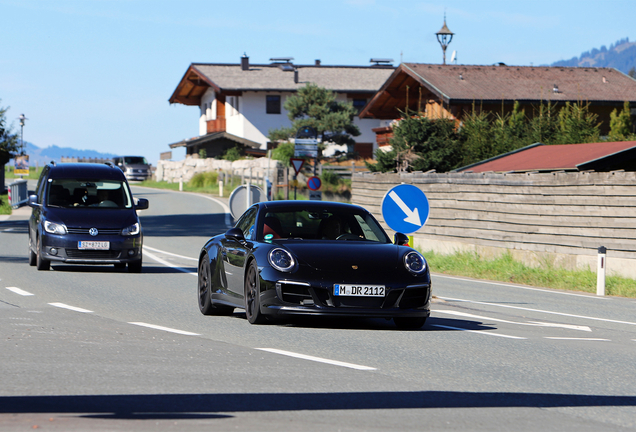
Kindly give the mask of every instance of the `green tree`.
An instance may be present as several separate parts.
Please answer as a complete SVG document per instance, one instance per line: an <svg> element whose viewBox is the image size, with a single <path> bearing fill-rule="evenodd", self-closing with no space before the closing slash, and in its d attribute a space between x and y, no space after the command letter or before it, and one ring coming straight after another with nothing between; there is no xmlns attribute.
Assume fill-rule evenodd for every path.
<svg viewBox="0 0 636 432"><path fill-rule="evenodd" d="M539 142L545 144L554 144L556 136L558 121L556 104L552 104L549 102L545 105L542 101L538 107L533 107L533 117L529 121L527 129L528 141L527 139L528 144L533 144Z"/></svg>
<svg viewBox="0 0 636 432"><path fill-rule="evenodd" d="M286 141L294 137L298 129L307 126L313 127L317 132L323 143L331 142L335 144L346 144L351 147L355 142L352 137L360 135L359 128L352 122L357 112L349 102L338 102L334 93L309 82L305 87L300 88L297 93L288 97L283 105L292 123L291 127L274 129L269 131L268 136L271 141Z"/></svg>
<svg viewBox="0 0 636 432"><path fill-rule="evenodd" d="M616 108L610 114L610 126L609 141L622 141L628 139L632 134L632 127L630 107L628 101L625 101L622 111L619 114Z"/></svg>
<svg viewBox="0 0 636 432"><path fill-rule="evenodd" d="M294 155L294 143L290 142L281 142L272 152L272 158L280 161L286 166L291 166L290 160Z"/></svg>
<svg viewBox="0 0 636 432"><path fill-rule="evenodd" d="M447 119L431 119L421 116L403 113L402 118L393 128L393 137L390 142L392 147L391 152L385 152L381 150L376 150L376 164L366 164L373 171L426 171L434 169L439 172L445 172L455 167L460 162L459 142L453 120Z"/></svg>
<svg viewBox="0 0 636 432"><path fill-rule="evenodd" d="M497 154L497 150L495 144L493 129L489 113L480 110L476 110L473 104L473 110L464 116L459 134L462 147L461 152L463 156L461 165L464 166L489 158Z"/></svg>
<svg viewBox="0 0 636 432"><path fill-rule="evenodd" d="M515 100L512 112L504 114L498 114L495 119L492 132L494 136L495 145L493 150L498 154L506 153L527 145L527 127L528 123L524 110L520 110L520 104Z"/></svg>
<svg viewBox="0 0 636 432"><path fill-rule="evenodd" d="M18 134L12 133L12 129L6 122L6 112L8 111L9 107L4 108L0 106L0 167L4 170L4 165L9 162L19 150L18 143Z"/></svg>
<svg viewBox="0 0 636 432"><path fill-rule="evenodd" d="M599 130L600 123L597 123L597 115L589 112L589 103L585 104L579 102L572 104L566 102L565 106L559 111L557 128L555 140L555 144L565 144L586 143L599 141L600 128Z"/></svg>

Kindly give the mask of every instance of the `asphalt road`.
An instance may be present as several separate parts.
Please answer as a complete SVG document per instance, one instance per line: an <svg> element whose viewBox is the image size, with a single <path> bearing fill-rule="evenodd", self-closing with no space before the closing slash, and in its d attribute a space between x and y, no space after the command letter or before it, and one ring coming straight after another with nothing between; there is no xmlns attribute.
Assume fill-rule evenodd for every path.
<svg viewBox="0 0 636 432"><path fill-rule="evenodd" d="M131 274L106 266L52 265L51 271L38 271L27 263L26 208L0 224L0 431L38 428L45 430L219 430L384 431L388 430L483 431L611 431L636 430L636 301L434 275L435 300L431 317L420 331L399 331L387 320L302 319L261 326L249 326L241 309L228 317L204 317L196 305L196 256L208 237L226 230L229 222L223 202L192 194L134 188L135 195L150 199L150 208L140 213L145 232L143 273Z"/></svg>

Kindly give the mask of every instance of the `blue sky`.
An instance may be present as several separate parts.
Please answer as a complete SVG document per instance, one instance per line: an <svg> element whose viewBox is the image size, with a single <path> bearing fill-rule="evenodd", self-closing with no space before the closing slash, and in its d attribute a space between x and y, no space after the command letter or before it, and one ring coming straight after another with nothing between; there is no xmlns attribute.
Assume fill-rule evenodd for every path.
<svg viewBox="0 0 636 432"><path fill-rule="evenodd" d="M18 131L17 117L23 112L28 119L23 138L41 148L53 145L121 154L141 154L154 163L170 144L198 134L198 108L168 104L168 99L191 62L236 63L245 51L253 63L268 63L269 57L294 57L296 64L310 64L320 58L323 64L368 65L371 57L394 58L396 66L399 62L441 63L441 50L435 36L446 14L448 27L456 34L448 50L448 58L455 49L459 64L490 64L501 62L512 65L549 64L627 37L635 41L636 0L527 0L519 1L457 0L450 1L380 0L268 0L199 1L123 0L0 0L0 24L4 41L0 58L0 106L11 107L6 116ZM175 153L176 160L184 155Z"/></svg>

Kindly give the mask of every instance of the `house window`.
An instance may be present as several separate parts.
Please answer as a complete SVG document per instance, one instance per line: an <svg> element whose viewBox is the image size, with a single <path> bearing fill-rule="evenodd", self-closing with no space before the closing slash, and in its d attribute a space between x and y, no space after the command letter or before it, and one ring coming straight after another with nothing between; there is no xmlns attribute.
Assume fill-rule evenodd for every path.
<svg viewBox="0 0 636 432"><path fill-rule="evenodd" d="M365 99L353 99L353 106L357 113L358 114L360 113L365 106L367 102L367 100Z"/></svg>
<svg viewBox="0 0 636 432"><path fill-rule="evenodd" d="M267 95L266 98L266 113L269 114L280 114L281 112L281 96L279 95Z"/></svg>

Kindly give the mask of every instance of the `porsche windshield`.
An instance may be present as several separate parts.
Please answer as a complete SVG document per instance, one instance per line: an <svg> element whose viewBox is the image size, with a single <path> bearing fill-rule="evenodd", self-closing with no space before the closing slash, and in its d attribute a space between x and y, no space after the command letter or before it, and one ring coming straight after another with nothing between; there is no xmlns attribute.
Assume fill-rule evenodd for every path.
<svg viewBox="0 0 636 432"><path fill-rule="evenodd" d="M65 208L91 208L95 207L117 209L129 209L133 206L129 190L124 182L115 180L83 179L51 179L48 189L47 204L51 206Z"/></svg>
<svg viewBox="0 0 636 432"><path fill-rule="evenodd" d="M299 210L268 212L261 222L260 240L285 239L350 240L364 240L385 243L391 243L390 239L371 215L362 211L350 211L338 209L327 209L320 211Z"/></svg>

